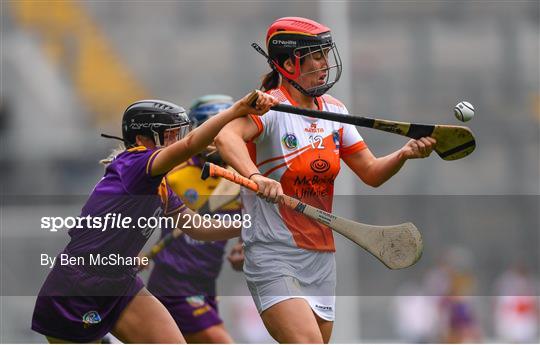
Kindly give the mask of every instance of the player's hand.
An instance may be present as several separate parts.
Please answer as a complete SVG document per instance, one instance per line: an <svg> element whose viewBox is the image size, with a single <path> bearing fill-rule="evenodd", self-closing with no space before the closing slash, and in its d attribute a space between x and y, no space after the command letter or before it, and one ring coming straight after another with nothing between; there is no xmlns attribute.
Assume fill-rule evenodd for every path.
<svg viewBox="0 0 540 345"><path fill-rule="evenodd" d="M146 260L140 260L140 265L138 267L138 271L140 271L145 270L150 268L150 261L149 259L147 264L142 263ZM143 252L139 253L138 257L142 259L143 258L146 256L145 253L141 253Z"/></svg>
<svg viewBox="0 0 540 345"><path fill-rule="evenodd" d="M235 105L239 107L238 112L243 115L253 114L258 115L262 115L268 112L272 106L278 105L279 101L274 97L259 90L255 90L257 93L257 98L254 106L252 106L251 102L251 93L247 95L237 102Z"/></svg>
<svg viewBox="0 0 540 345"><path fill-rule="evenodd" d="M256 195L262 198L269 202L276 203L278 202L283 194L283 191L280 183L272 179L263 176L258 174L254 174L256 175L252 175L250 179L255 182L258 186L258 191Z"/></svg>
<svg viewBox="0 0 540 345"><path fill-rule="evenodd" d="M244 257L244 252L242 243L239 242L232 247L230 252L227 258L230 263L232 268L237 271L242 271L243 269Z"/></svg>
<svg viewBox="0 0 540 345"><path fill-rule="evenodd" d="M401 150L402 156L406 159L425 158L429 156L435 147L436 143L436 139L429 137L423 137L416 140L414 139L410 140Z"/></svg>

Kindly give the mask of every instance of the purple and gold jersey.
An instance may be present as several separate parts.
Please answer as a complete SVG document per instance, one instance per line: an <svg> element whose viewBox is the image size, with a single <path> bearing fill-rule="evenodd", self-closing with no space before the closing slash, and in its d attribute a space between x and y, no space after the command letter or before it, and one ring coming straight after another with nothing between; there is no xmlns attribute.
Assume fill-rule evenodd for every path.
<svg viewBox="0 0 540 345"><path fill-rule="evenodd" d="M123 152L116 157L107 168L103 177L93 190L81 213L81 217L88 217L106 219L107 214L133 218L127 227L114 222L102 226L105 230L95 228L95 224L72 228L69 232L71 240L64 250L63 254L86 258L84 265L63 265L55 264L41 288L37 298L32 321L32 329L44 335L61 339L71 342L95 342L112 330L123 311L133 298L144 286L143 282L135 273L134 266L122 265L106 265L98 266L88 265L88 257L95 255L116 255L126 257L137 257L154 228L138 226L137 219L148 219L167 215L182 211L185 207L168 186L163 176L152 177L150 173L153 162L160 150L137 147Z"/></svg>
<svg viewBox="0 0 540 345"><path fill-rule="evenodd" d="M104 255L115 254L126 257L137 256L149 237L155 229L147 226L142 228L140 224L147 224L148 219L167 216L182 210L185 206L166 184L165 180L162 175L152 177L150 173L153 162L160 149L148 149L142 146L127 150L118 155L107 167L104 176L95 187L88 200L82 209L81 217L99 217L102 221L102 229L84 227L80 228L74 227L68 232L72 239L64 251L74 256L85 256L91 254L100 254ZM130 216L131 221L122 225L113 220L125 219ZM106 214L115 215L115 218L109 217L105 224ZM144 220L139 223L139 219Z"/></svg>
<svg viewBox="0 0 540 345"><path fill-rule="evenodd" d="M183 233L179 238L157 255L154 261L156 266L165 265L176 274L204 279L216 279L221 269L226 241L203 242L195 240ZM219 179L211 178L204 180L200 179L202 169L196 157L194 157L167 175L166 179L173 190L183 201L186 205L195 210L201 206L208 198L219 182ZM239 213L242 209L239 201L235 200L221 208L217 213ZM167 235L171 230L162 230L162 237Z"/></svg>

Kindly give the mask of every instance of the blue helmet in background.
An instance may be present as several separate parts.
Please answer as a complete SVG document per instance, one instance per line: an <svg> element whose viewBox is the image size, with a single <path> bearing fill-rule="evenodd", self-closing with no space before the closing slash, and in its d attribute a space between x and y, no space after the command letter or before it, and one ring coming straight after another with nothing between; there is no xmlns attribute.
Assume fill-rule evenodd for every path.
<svg viewBox="0 0 540 345"><path fill-rule="evenodd" d="M213 95L206 95L199 98L194 101L190 108L188 115L193 126L196 127L200 125L214 115L230 107L234 102L231 96L215 94Z"/></svg>

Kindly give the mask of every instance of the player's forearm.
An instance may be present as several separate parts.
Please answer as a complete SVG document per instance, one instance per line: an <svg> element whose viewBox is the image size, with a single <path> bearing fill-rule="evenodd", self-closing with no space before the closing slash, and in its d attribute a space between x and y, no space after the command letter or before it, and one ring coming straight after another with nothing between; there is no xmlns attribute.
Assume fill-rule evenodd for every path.
<svg viewBox="0 0 540 345"><path fill-rule="evenodd" d="M224 161L242 175L248 177L254 173L259 173L258 169L251 159L245 142L242 137L231 131L228 131L226 127L215 139L215 143Z"/></svg>
<svg viewBox="0 0 540 345"><path fill-rule="evenodd" d="M374 187L378 187L384 183L397 173L401 169L404 164L406 160L401 151L401 149L386 156L375 159L369 167L365 177L366 181L370 186Z"/></svg>

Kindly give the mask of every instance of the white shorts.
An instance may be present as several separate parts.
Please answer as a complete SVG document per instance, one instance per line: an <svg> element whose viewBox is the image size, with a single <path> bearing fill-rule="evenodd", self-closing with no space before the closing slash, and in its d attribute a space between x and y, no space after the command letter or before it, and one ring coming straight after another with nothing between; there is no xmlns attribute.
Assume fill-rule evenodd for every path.
<svg viewBox="0 0 540 345"><path fill-rule="evenodd" d="M293 298L302 298L306 300L314 312L321 318L328 321L335 321L335 293L336 281L335 258L333 252L321 252L306 250L299 248L278 248L274 245L258 244L245 247L245 254L244 271L248 287L259 313L282 301Z"/></svg>
<svg viewBox="0 0 540 345"><path fill-rule="evenodd" d="M311 295L307 295L302 291L297 289L298 284L295 278L291 277L283 277L274 281L263 284L250 282L248 280L248 286L256 306L259 314L274 305L285 300L296 298L301 298L307 301L314 312L321 318L328 321L335 321L335 296ZM294 294L294 291L301 292L298 294Z"/></svg>

